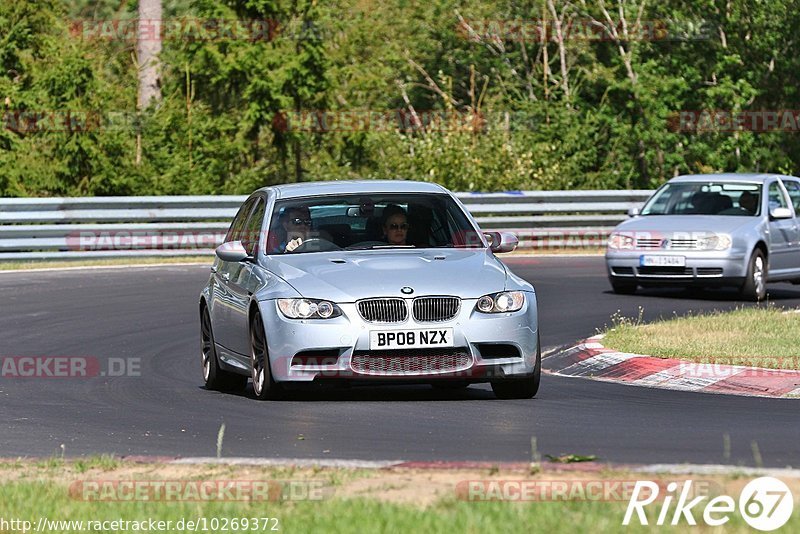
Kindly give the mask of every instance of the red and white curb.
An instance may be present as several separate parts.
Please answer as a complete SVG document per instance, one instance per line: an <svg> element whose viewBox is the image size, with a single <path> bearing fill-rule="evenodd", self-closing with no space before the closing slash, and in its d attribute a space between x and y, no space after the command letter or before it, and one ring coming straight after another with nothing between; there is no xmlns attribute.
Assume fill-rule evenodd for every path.
<svg viewBox="0 0 800 534"><path fill-rule="evenodd" d="M614 351L605 347L600 343L602 334L588 339L578 345L554 354L546 358L543 371L560 376L588 378L631 385L675 390L776 398L800 398L800 371L761 368L711 363L698 363L675 359L667 359Z"/></svg>

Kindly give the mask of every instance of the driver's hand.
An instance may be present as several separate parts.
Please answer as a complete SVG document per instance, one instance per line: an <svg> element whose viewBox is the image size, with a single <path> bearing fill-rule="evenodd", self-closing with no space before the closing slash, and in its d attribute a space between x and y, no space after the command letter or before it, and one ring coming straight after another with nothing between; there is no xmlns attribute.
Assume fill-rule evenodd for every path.
<svg viewBox="0 0 800 534"><path fill-rule="evenodd" d="M286 246L286 250L287 252L291 252L293 251L303 243L303 239L299 237L297 238L292 240L288 242Z"/></svg>

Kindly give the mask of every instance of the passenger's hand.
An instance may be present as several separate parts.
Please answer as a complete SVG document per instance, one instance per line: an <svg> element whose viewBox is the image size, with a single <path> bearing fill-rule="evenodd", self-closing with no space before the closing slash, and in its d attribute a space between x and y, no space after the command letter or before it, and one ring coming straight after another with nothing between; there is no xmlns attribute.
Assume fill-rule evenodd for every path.
<svg viewBox="0 0 800 534"><path fill-rule="evenodd" d="M303 239L299 237L297 238L292 240L288 242L286 246L286 250L287 252L291 252L295 250L297 248L303 243Z"/></svg>

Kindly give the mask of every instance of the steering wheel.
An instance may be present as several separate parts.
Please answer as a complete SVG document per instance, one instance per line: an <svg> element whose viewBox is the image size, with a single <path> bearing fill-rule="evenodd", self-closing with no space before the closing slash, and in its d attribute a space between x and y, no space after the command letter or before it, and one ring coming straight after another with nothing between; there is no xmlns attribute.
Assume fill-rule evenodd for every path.
<svg viewBox="0 0 800 534"><path fill-rule="evenodd" d="M322 238L310 238L305 240L291 252L317 252L341 250L341 247L332 242Z"/></svg>

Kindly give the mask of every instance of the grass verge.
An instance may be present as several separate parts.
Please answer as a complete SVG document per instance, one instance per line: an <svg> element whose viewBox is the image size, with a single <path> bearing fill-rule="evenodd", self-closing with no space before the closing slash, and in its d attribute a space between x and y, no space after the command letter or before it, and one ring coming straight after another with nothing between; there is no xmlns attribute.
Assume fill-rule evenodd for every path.
<svg viewBox="0 0 800 534"><path fill-rule="evenodd" d="M690 476L670 477L609 470L590 472L552 471L531 474L523 471L478 470L427 470L395 469L373 470L314 468L132 464L104 457L95 460L39 462L18 461L0 463L0 498L3 520L27 520L35 526L41 516L51 521L85 521L81 524L50 526L47 531L79 532L88 530L86 521L170 521L169 532L193 531L186 521L205 522L197 531L271 531L276 524L280 532L398 532L562 532L568 523L570 531L619 532L629 496L619 484L651 479L664 489L671 480L682 484L689 478L708 495L730 495L736 499L749 479L735 476ZM73 491L77 483L84 487L93 482L160 481L203 483L239 481L280 481L284 488L313 481L323 485L322 498L304 499L302 490L293 497L286 493L273 499L234 501L227 499L150 499L134 498L87 500L84 493ZM469 481L535 484L540 488L562 486L560 497L520 502L498 500L486 501L470 500L462 489ZM748 527L739 513L734 512L725 527L724 532L748 532ZM650 525L655 522L663 500L646 509ZM667 532L696 531L683 520L677 527L660 527ZM800 529L800 514L796 514L784 528L790 532ZM242 518L259 518L258 528L243 528ZM103 533L133 531L110 525L102 526ZM800 479L784 480L797 495ZM624 530L642 533L649 528L636 524ZM117 493L89 493L103 496L132 494L121 490ZM694 514L702 525L702 510ZM274 518L265 527L261 518ZM237 530L233 528L232 519L239 518ZM598 482L606 489L597 492Z"/></svg>
<svg viewBox="0 0 800 534"><path fill-rule="evenodd" d="M800 369L800 347L797 342L800 329L800 313L786 312L774 307L759 307L733 310L729 312L716 312L705 315L680 317L643 325L640 320L612 316L612 326L606 330L603 345L616 351L654 356L660 358L673 358L703 363L738 365L779 369Z"/></svg>
<svg viewBox="0 0 800 534"><path fill-rule="evenodd" d="M168 264L191 263L207 263L210 265L213 261L213 256L183 256L181 257L141 257L75 260L53 261L26 261L0 262L0 271L21 270L56 268L68 268L94 266L113 266L136 265Z"/></svg>

